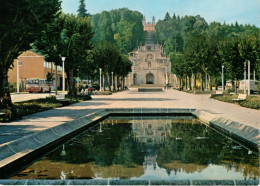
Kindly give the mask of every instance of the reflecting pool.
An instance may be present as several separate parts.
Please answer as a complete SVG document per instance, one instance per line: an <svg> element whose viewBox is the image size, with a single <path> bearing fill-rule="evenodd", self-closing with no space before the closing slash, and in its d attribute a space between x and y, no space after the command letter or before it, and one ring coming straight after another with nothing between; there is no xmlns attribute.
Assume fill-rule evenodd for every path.
<svg viewBox="0 0 260 186"><path fill-rule="evenodd" d="M90 128L51 152L9 179L130 179L153 180L182 180L191 179L222 180L246 180L259 179L259 156L205 125L198 120L191 117L181 117L111 117Z"/></svg>

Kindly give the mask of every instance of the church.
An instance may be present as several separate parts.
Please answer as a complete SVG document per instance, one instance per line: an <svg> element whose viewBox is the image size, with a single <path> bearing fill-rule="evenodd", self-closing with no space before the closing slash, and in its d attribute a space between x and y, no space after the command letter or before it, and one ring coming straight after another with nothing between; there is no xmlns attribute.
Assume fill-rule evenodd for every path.
<svg viewBox="0 0 260 186"><path fill-rule="evenodd" d="M139 86L149 84L149 86L158 86L160 87L168 84L170 85L172 84L171 79L171 63L169 59L164 54L163 47L155 43L157 42L155 34L155 19L154 17L152 23L146 23L146 19L144 17L143 24L146 38L145 39L145 44L137 49L136 51L130 53L129 59L132 63L132 72L128 76L126 82L129 86Z"/></svg>

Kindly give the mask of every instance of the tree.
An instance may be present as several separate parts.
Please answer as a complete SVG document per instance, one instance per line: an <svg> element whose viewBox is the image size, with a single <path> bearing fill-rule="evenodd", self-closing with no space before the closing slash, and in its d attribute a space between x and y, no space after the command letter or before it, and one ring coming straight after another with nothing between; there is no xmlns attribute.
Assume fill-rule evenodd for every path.
<svg viewBox="0 0 260 186"><path fill-rule="evenodd" d="M239 42L238 47L240 55L244 60L245 61L249 60L250 62L251 69L257 70L257 73L259 73L260 54L260 52L259 42L260 42L259 36L252 34L253 35L248 35L242 34L240 38L239 36ZM259 34L260 36L260 32L259 30Z"/></svg>
<svg viewBox="0 0 260 186"><path fill-rule="evenodd" d="M49 92L51 92L50 84L51 84L54 79L53 75L55 74L48 72L46 76L46 80L48 84L49 88Z"/></svg>
<svg viewBox="0 0 260 186"><path fill-rule="evenodd" d="M85 0L79 0L79 1L78 16L82 17L86 17L90 15L88 14L86 9Z"/></svg>
<svg viewBox="0 0 260 186"><path fill-rule="evenodd" d="M0 66L1 69L0 74L0 95L4 95L5 92L9 92L8 85L8 79L7 74L9 69L12 68L14 59L18 57L22 52L31 49L31 44L38 36L40 32L46 28L47 24L52 22L55 17L59 14L60 6L61 2L58 0L36 0L22 0L18 1L14 0L0 0L0 10L1 14L0 19Z"/></svg>
<svg viewBox="0 0 260 186"><path fill-rule="evenodd" d="M227 39L227 38L219 43L219 54L225 67L225 68L230 75L233 81L234 79L237 84L237 79L238 81L242 76L243 78L244 60L239 53L239 49L238 47L239 43L239 39L237 38ZM237 94L237 85L236 83L235 86L235 91Z"/></svg>
<svg viewBox="0 0 260 186"><path fill-rule="evenodd" d="M142 44L144 40L144 35L142 21L144 16L140 12L136 11L132 11L125 8L121 8L123 9L119 9L108 11L104 11L101 13L93 15L91 19L93 27L95 34L93 38L93 42L96 43L107 41L112 43L116 43L122 53L127 53L132 51L136 46L137 41Z"/></svg>
<svg viewBox="0 0 260 186"><path fill-rule="evenodd" d="M90 53L92 46L91 39L93 35L92 28L88 17L83 18L81 17L77 17L74 15L65 14L61 14L55 21L53 24L48 24L48 29L42 32L40 37L34 44L38 51L46 55L46 59L49 61L53 61L56 65L61 63L61 56L66 57L65 65L65 69L68 79L69 91L69 95L74 96L76 92L75 85L74 77L78 70L78 69L83 67L87 65Z"/></svg>
<svg viewBox="0 0 260 186"><path fill-rule="evenodd" d="M111 80L111 72L115 73L113 78L116 77L117 81L120 76L122 81L126 75L131 71L131 67L132 65L130 61L129 60L128 56L121 55L119 50L117 46L114 44L110 42L104 42L96 45L93 51L94 52L93 59L94 57L94 62L96 65L96 69L97 69L101 68L103 73L105 76L104 80L110 83L103 83L103 85L107 87L111 90L110 86L112 81Z"/></svg>
<svg viewBox="0 0 260 186"><path fill-rule="evenodd" d="M165 16L164 20L167 21L171 19L170 14L167 12Z"/></svg>

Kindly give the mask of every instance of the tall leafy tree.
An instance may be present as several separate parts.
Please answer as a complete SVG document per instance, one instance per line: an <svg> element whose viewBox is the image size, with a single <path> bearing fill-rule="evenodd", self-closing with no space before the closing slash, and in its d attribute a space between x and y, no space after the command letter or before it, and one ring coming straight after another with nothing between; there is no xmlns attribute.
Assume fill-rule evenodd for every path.
<svg viewBox="0 0 260 186"><path fill-rule="evenodd" d="M92 44L90 40L93 36L92 28L88 17L83 18L78 16L66 14L61 14L55 21L55 23L48 25L48 30L42 32L41 38L34 43L34 44L38 51L46 55L46 59L49 61L53 61L57 64L61 64L61 56L66 57L65 64L65 70L67 75L69 87L69 95L74 96L76 92L75 85L74 77L77 76L76 72L81 68L87 65L89 61L90 50L92 49Z"/></svg>
<svg viewBox="0 0 260 186"><path fill-rule="evenodd" d="M53 20L58 14L60 10L60 6L61 2L58 0L18 0L0 0L0 34L0 75L0 95L2 95L6 92L9 92L8 85L8 76L7 78L8 69L12 68L14 59L18 57L22 52L27 50L31 48L31 44L38 36L41 31L46 29L47 24L52 22Z"/></svg>
<svg viewBox="0 0 260 186"><path fill-rule="evenodd" d="M140 12L136 11L132 11L125 8L117 9L109 11L104 11L101 13L93 15L91 19L93 27L95 34L93 38L93 42L96 43L107 41L111 42L116 44L122 53L127 53L132 51L136 47L136 43L143 43L144 39L143 25L142 24L143 16Z"/></svg>
<svg viewBox="0 0 260 186"><path fill-rule="evenodd" d="M243 77L244 61L239 52L239 40L238 38L235 38L231 39L226 39L219 43L219 53L224 65L225 65L225 68L230 75L232 79L236 81ZM235 91L237 94L237 85L235 85Z"/></svg>

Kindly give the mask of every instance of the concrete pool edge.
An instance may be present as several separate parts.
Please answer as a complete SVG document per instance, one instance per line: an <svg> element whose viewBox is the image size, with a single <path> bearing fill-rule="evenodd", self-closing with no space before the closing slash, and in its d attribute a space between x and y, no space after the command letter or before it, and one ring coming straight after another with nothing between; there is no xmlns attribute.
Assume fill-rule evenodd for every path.
<svg viewBox="0 0 260 186"><path fill-rule="evenodd" d="M240 141L244 142L251 147L259 151L259 130L227 119L223 118L202 110L190 109L152 108L154 109L146 108L134 108L130 109L126 108L120 109L106 109L98 110L95 112L81 117L75 120L64 123L55 127L44 130L24 137L10 143L6 145L0 147L0 168L1 172L9 170L12 165L13 164L21 162L25 157L39 150L56 142L60 141L64 138L75 133L77 131L81 131L85 127L102 120L107 117L111 115L147 115L151 116L156 115L191 115L197 118L207 125L211 126L221 132Z"/></svg>
<svg viewBox="0 0 260 186"><path fill-rule="evenodd" d="M259 180L112 180L108 179L100 180L87 180L83 179L79 180L80 179L70 180L12 180L2 179L4 180L0 180L0 184L3 185L259 185Z"/></svg>

